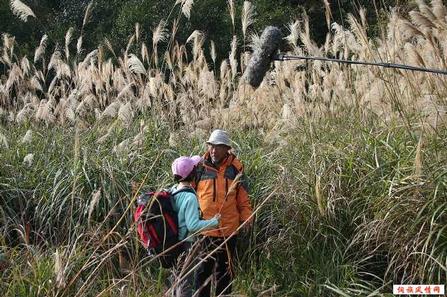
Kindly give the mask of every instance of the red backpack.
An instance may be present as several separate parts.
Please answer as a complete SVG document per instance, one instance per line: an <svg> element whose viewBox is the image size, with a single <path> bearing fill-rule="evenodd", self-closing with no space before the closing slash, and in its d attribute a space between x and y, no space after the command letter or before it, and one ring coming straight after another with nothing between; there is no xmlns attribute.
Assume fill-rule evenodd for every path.
<svg viewBox="0 0 447 297"><path fill-rule="evenodd" d="M150 192L144 193L137 198L137 208L134 214L134 220L137 225L137 230L140 240L145 248L152 254L160 255L159 258L162 266L166 268L172 267L175 263L178 257L183 250L183 246L178 239L178 223L177 214L174 210L172 204L172 200L177 193L184 191L193 192L191 189L185 188L173 193L167 190L156 192Z"/></svg>

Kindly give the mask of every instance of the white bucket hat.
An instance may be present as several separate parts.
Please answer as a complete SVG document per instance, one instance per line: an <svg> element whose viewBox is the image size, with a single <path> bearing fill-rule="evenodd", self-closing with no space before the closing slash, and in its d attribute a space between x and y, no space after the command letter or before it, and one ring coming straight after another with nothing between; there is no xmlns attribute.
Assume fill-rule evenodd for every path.
<svg viewBox="0 0 447 297"><path fill-rule="evenodd" d="M218 145L222 144L228 146L228 147L232 147L230 137L229 139L229 134L225 131L224 130L216 129L211 134L207 142L205 143L209 144Z"/></svg>

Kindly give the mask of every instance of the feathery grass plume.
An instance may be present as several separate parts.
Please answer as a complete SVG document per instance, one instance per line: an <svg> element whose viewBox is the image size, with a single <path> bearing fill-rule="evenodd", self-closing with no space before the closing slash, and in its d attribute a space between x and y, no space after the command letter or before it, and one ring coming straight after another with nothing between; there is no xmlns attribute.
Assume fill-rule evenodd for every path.
<svg viewBox="0 0 447 297"><path fill-rule="evenodd" d="M59 50L57 45L51 57L47 67L48 69L49 70L56 69L59 63L60 64L61 62L61 56L62 56L60 51Z"/></svg>
<svg viewBox="0 0 447 297"><path fill-rule="evenodd" d="M82 62L78 64L78 69L83 69L88 67L88 65L95 62L97 58L98 50L96 49L87 54L86 56Z"/></svg>
<svg viewBox="0 0 447 297"><path fill-rule="evenodd" d="M13 43L14 39L8 34L6 33L2 33L3 46L3 50L2 59L7 65L11 65L11 59L9 53L8 55L8 50L12 49L13 47Z"/></svg>
<svg viewBox="0 0 447 297"><path fill-rule="evenodd" d="M93 1L91 1L88 5L85 11L84 17L83 19L82 28L81 30L82 32L86 24L90 21L92 13L93 7ZM81 34L82 36L82 33Z"/></svg>
<svg viewBox="0 0 447 297"><path fill-rule="evenodd" d="M215 44L213 40L211 40L211 46L210 51L212 60L214 64L216 63L216 59L217 57Z"/></svg>
<svg viewBox="0 0 447 297"><path fill-rule="evenodd" d="M20 63L23 75L26 76L29 74L30 68L30 63L27 57L25 56L21 59Z"/></svg>
<svg viewBox="0 0 447 297"><path fill-rule="evenodd" d="M295 22L290 22L287 26L290 32L290 34L286 37L285 38L288 42L289 44L294 46L294 48L297 48L298 46L298 41L300 29L300 22L297 20L293 21ZM259 46L255 44L255 48L259 48ZM258 34L258 39L260 39L260 37Z"/></svg>
<svg viewBox="0 0 447 297"><path fill-rule="evenodd" d="M2 33L3 46L6 51L12 48L14 39L13 39L12 35L11 37L8 33Z"/></svg>
<svg viewBox="0 0 447 297"><path fill-rule="evenodd" d="M188 43L195 40L195 39L200 37L203 33L199 30L194 30L187 39L186 42L187 43Z"/></svg>
<svg viewBox="0 0 447 297"><path fill-rule="evenodd" d="M9 92L14 84L14 83L18 84L22 76L22 72L20 67L16 64L14 63L11 70L9 72L9 76L7 81L5 87L6 92Z"/></svg>
<svg viewBox="0 0 447 297"><path fill-rule="evenodd" d="M368 48L368 39L366 29L363 25L360 24L357 20L352 14L348 14L347 20L350 25L351 31L355 36L359 44L362 44L363 48L364 49ZM364 15L364 10L361 9L359 13ZM352 49L360 51L362 49L360 48L352 48ZM350 45L349 42L348 45Z"/></svg>
<svg viewBox="0 0 447 297"><path fill-rule="evenodd" d="M180 142L180 138L179 134L174 132L170 132L168 141L169 147L173 148L177 147L178 143Z"/></svg>
<svg viewBox="0 0 447 297"><path fill-rule="evenodd" d="M89 205L88 212L88 221L87 219L89 226L91 222L91 217L93 213L94 209L98 202L101 197L101 189L98 189L92 193L92 197Z"/></svg>
<svg viewBox="0 0 447 297"><path fill-rule="evenodd" d="M194 30L188 38L187 37L186 43L188 43L192 41L194 42L192 50L193 54L193 58L195 62L198 58L204 41L204 35L201 31L197 30Z"/></svg>
<svg viewBox="0 0 447 297"><path fill-rule="evenodd" d="M246 37L246 32L249 26L253 25L255 15L254 8L254 7L250 1L244 1L242 13L241 15L242 29L244 41L245 41Z"/></svg>
<svg viewBox="0 0 447 297"><path fill-rule="evenodd" d="M21 140L21 144L27 144L31 143L33 136L33 132L30 128L29 130L27 130L25 134Z"/></svg>
<svg viewBox="0 0 447 297"><path fill-rule="evenodd" d="M56 249L56 251L54 257L55 257L54 264L54 268L56 279L56 287L60 289L60 288L64 288L66 286L65 275L65 268L62 262L62 257L60 253L59 254L59 249Z"/></svg>
<svg viewBox="0 0 447 297"><path fill-rule="evenodd" d="M34 58L34 63L35 63L42 57L45 52L47 44L48 38L48 37L45 33L41 39L40 44L37 48L36 47Z"/></svg>
<svg viewBox="0 0 447 297"><path fill-rule="evenodd" d="M169 36L169 33L167 29L166 28L166 22L163 20L161 20L157 26L157 27L152 30L153 36L152 35L152 40L153 48L156 48L159 42L163 42L167 40Z"/></svg>
<svg viewBox="0 0 447 297"><path fill-rule="evenodd" d="M227 77L228 69L228 59L226 59L222 61L220 67L220 79L222 83L224 82L226 75Z"/></svg>
<svg viewBox="0 0 447 297"><path fill-rule="evenodd" d="M425 67L426 64L425 63L422 57L419 52L412 43L405 43L404 47L404 51L406 55L406 58L410 64L416 66L420 66Z"/></svg>
<svg viewBox="0 0 447 297"><path fill-rule="evenodd" d="M421 13L413 10L414 11L410 11L409 15L413 23L422 28L428 30L431 28L435 28L437 26L433 23L434 19L433 21Z"/></svg>
<svg viewBox="0 0 447 297"><path fill-rule="evenodd" d="M26 155L23 160L22 164L26 165L27 167L31 167L33 163L34 158L34 154L30 153Z"/></svg>
<svg viewBox="0 0 447 297"><path fill-rule="evenodd" d="M436 15L435 15L423 0L416 0L416 2L420 11L424 16L433 21L437 19Z"/></svg>
<svg viewBox="0 0 447 297"><path fill-rule="evenodd" d="M125 55L123 56L127 56L130 49L135 40L135 34L134 34L129 38L125 51Z"/></svg>
<svg viewBox="0 0 447 297"><path fill-rule="evenodd" d="M82 48L83 39L82 35L78 38L76 47L77 51L78 56L81 52Z"/></svg>
<svg viewBox="0 0 447 297"><path fill-rule="evenodd" d="M135 23L135 32L136 42L139 42L140 34L141 33L140 30L140 25L137 21L137 23Z"/></svg>
<svg viewBox="0 0 447 297"><path fill-rule="evenodd" d="M0 146L4 148L9 149L9 146L6 136L0 132Z"/></svg>
<svg viewBox="0 0 447 297"><path fill-rule="evenodd" d="M287 103L283 105L281 113L281 118L286 122L290 122L288 121L293 120L293 111L289 104L287 104Z"/></svg>
<svg viewBox="0 0 447 297"><path fill-rule="evenodd" d="M2 64L4 64L10 66L12 62L11 61L11 60L8 55L6 50L4 48L2 57L0 57L1 60L0 60Z"/></svg>
<svg viewBox="0 0 447 297"><path fill-rule="evenodd" d="M2 33L3 43L4 45L3 50L2 59L7 65L11 65L12 61L10 60L13 59L13 54L15 41L15 37L10 35L6 33Z"/></svg>
<svg viewBox="0 0 447 297"><path fill-rule="evenodd" d="M319 210L321 216L324 216L325 214L325 209L323 203L323 199L321 193L321 178L318 174L316 177L315 188L315 193L316 201L318 206L318 210Z"/></svg>
<svg viewBox="0 0 447 297"><path fill-rule="evenodd" d="M329 1L327 0L323 0L324 4L325 12L325 17L327 25L328 30L330 31L332 16L332 14Z"/></svg>
<svg viewBox="0 0 447 297"><path fill-rule="evenodd" d="M237 49L237 36L234 35L232 39L231 45L231 49L230 53L229 58L232 74L232 79L234 80L237 74L237 61L236 57Z"/></svg>
<svg viewBox="0 0 447 297"><path fill-rule="evenodd" d="M148 127L144 125L144 120L140 121L140 132L136 134L132 141L131 146L135 149L141 148L144 143L145 137L146 132L147 134L148 128Z"/></svg>
<svg viewBox="0 0 447 297"><path fill-rule="evenodd" d="M106 38L104 39L104 43L109 50L114 56L115 57L117 57L114 50L112 45L110 41Z"/></svg>
<svg viewBox="0 0 447 297"><path fill-rule="evenodd" d="M146 74L146 70L144 66L137 56L133 54L130 54L128 59L127 60L128 66L130 71L137 74Z"/></svg>
<svg viewBox="0 0 447 297"><path fill-rule="evenodd" d="M141 46L141 54L143 64L144 62L148 62L149 60L149 56L148 49L145 43L143 42Z"/></svg>
<svg viewBox="0 0 447 297"><path fill-rule="evenodd" d="M171 71L174 69L174 66L172 62L171 55L167 50L164 55L164 60L166 63L168 67Z"/></svg>
<svg viewBox="0 0 447 297"><path fill-rule="evenodd" d="M432 3L432 10L438 20L439 21L444 22L446 21L445 18L447 15L447 9L444 5L442 0L432 0L431 5Z"/></svg>
<svg viewBox="0 0 447 297"><path fill-rule="evenodd" d="M234 0L227 0L228 8L230 13L230 17L232 22L233 35L235 31L235 11Z"/></svg>
<svg viewBox="0 0 447 297"><path fill-rule="evenodd" d="M131 95L131 96L133 95L132 88L133 84L134 86L134 82L132 82L123 87L122 89L118 95L117 94L116 100L118 100L122 98L127 98L127 95Z"/></svg>
<svg viewBox="0 0 447 297"><path fill-rule="evenodd" d="M398 22L398 24L401 28L403 34L405 35L403 36L404 40L406 40L410 39L416 36L422 36L424 35L422 31L420 31L418 27L414 25L410 22L405 20L402 20Z"/></svg>
<svg viewBox="0 0 447 297"><path fill-rule="evenodd" d="M212 99L216 97L217 93L217 89L218 87L216 82L214 78L214 74L212 71L208 71L207 66L206 66L200 71L199 75L198 86L199 93L210 99Z"/></svg>
<svg viewBox="0 0 447 297"><path fill-rule="evenodd" d="M51 97L45 104L42 109L41 118L44 122L49 123L54 123L56 119L53 112L55 103L55 101L53 97Z"/></svg>
<svg viewBox="0 0 447 297"><path fill-rule="evenodd" d="M240 59L240 63L241 73L244 73L245 69L249 62L252 55L250 52L246 51L242 53L241 52Z"/></svg>
<svg viewBox="0 0 447 297"><path fill-rule="evenodd" d="M130 148L131 150L130 143L131 139L125 139L117 145L114 146L112 150L112 151L118 155L126 155L127 158L129 154L129 152Z"/></svg>
<svg viewBox="0 0 447 297"><path fill-rule="evenodd" d="M14 14L22 20L22 21L27 22L27 18L31 16L32 17L36 18L36 17L32 10L26 5L22 2L18 0L10 0L10 6L13 13Z"/></svg>
<svg viewBox="0 0 447 297"><path fill-rule="evenodd" d="M123 122L126 126L129 126L132 122L134 116L131 102L129 100L128 102L120 106L120 107L118 111L118 119Z"/></svg>
<svg viewBox="0 0 447 297"><path fill-rule="evenodd" d="M33 116L33 110L32 106L34 105L30 103L26 103L23 108L17 113L16 118L16 122L19 123L23 123Z"/></svg>
<svg viewBox="0 0 447 297"><path fill-rule="evenodd" d="M194 0L184 0L182 1L182 5L181 9L184 16L185 15L186 18L190 19L190 15L192 6L194 2Z"/></svg>
<svg viewBox="0 0 447 297"><path fill-rule="evenodd" d="M72 28L71 26L67 31L65 35L65 56L68 62L68 60L70 55L69 48L74 30L73 26Z"/></svg>
<svg viewBox="0 0 447 297"><path fill-rule="evenodd" d="M172 21L171 35L171 39L169 43L170 47L174 44L175 37L179 27L180 19L181 18L177 18Z"/></svg>
<svg viewBox="0 0 447 297"><path fill-rule="evenodd" d="M159 42L163 42L167 40L169 36L168 30L166 28L166 22L162 19L157 26L157 27L152 30L153 35L152 38L153 52L154 62L157 68L158 64L158 44Z"/></svg>
<svg viewBox="0 0 447 297"><path fill-rule="evenodd" d="M100 44L97 49L98 50L97 55L98 68L101 68L101 66L103 63L105 58L104 47L102 44Z"/></svg>

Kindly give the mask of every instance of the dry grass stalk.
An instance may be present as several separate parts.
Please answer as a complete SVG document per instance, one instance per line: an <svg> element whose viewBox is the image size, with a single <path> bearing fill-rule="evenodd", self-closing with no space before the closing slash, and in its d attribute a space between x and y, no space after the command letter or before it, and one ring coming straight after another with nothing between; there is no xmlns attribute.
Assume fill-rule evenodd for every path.
<svg viewBox="0 0 447 297"><path fill-rule="evenodd" d="M323 202L323 198L321 192L321 178L318 174L316 177L315 188L315 196L318 208L319 211L321 216L325 216L325 208Z"/></svg>
<svg viewBox="0 0 447 297"><path fill-rule="evenodd" d="M91 1L88 5L85 11L85 12L82 25L82 30L89 21L90 21L92 13L93 7L93 1ZM82 33L81 34L82 36Z"/></svg>
<svg viewBox="0 0 447 297"><path fill-rule="evenodd" d="M77 51L78 56L81 53L82 49L82 45L83 39L82 35L78 38L76 47Z"/></svg>
<svg viewBox="0 0 447 297"><path fill-rule="evenodd" d="M210 49L211 57L214 64L216 64L217 55L216 50L215 44L214 41L211 40L211 41L210 45L211 43Z"/></svg>
<svg viewBox="0 0 447 297"><path fill-rule="evenodd" d="M422 170L423 166L422 155L423 137L421 136L419 139L418 144L416 150L415 160L414 164L415 168L415 176L417 177L421 177L422 175Z"/></svg>
<svg viewBox="0 0 447 297"><path fill-rule="evenodd" d="M140 32L140 25L137 21L137 23L135 23L135 32L136 42L139 42L141 30Z"/></svg>
<svg viewBox="0 0 447 297"><path fill-rule="evenodd" d="M231 44L231 51L229 57L230 64L232 73L232 77L233 81L236 77L237 73L237 62L236 58L237 46L237 37L235 36L233 36Z"/></svg>
<svg viewBox="0 0 447 297"><path fill-rule="evenodd" d="M56 279L56 287L60 289L65 287L66 285L65 272L65 267L62 260L62 256L59 251L59 249L56 249L54 263L55 261L54 267Z"/></svg>
<svg viewBox="0 0 447 297"><path fill-rule="evenodd" d="M45 52L45 51L47 44L48 37L45 33L41 39L40 44L37 48L36 47L34 58L34 63L35 63L42 57Z"/></svg>
<svg viewBox="0 0 447 297"><path fill-rule="evenodd" d="M71 42L73 33L75 28L71 27L67 30L65 37L65 55L67 60L67 62L70 56L69 46Z"/></svg>
<svg viewBox="0 0 447 297"><path fill-rule="evenodd" d="M156 28L153 29L153 38L152 36L153 49L155 50L159 42L162 42L167 40L169 36L168 30L166 28L166 22L162 20L163 21L160 21Z"/></svg>
<svg viewBox="0 0 447 297"><path fill-rule="evenodd" d="M90 226L91 218L91 217L96 206L98 202L101 197L101 189L95 190L92 194L91 202L90 202L88 210L88 223Z"/></svg>
<svg viewBox="0 0 447 297"><path fill-rule="evenodd" d="M290 32L290 33L286 38L286 39L289 43L290 44L294 46L294 48L297 48L298 46L297 42L299 37L300 27L300 22L297 20L292 23L292 22L288 24L288 28Z"/></svg>
<svg viewBox="0 0 447 297"><path fill-rule="evenodd" d="M327 25L328 30L330 30L332 15L332 14L329 1L327 0L323 0L324 4L325 12L325 17Z"/></svg>
<svg viewBox="0 0 447 297"><path fill-rule="evenodd" d="M232 22L233 34L235 31L235 11L234 0L227 0L228 8L230 13L230 17Z"/></svg>

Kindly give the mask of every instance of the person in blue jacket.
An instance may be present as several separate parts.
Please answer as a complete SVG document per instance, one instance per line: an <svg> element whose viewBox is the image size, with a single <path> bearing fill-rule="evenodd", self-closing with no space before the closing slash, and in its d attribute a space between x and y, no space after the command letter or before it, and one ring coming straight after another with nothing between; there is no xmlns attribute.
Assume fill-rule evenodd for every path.
<svg viewBox="0 0 447 297"><path fill-rule="evenodd" d="M172 164L172 171L176 184L172 189L173 197L172 205L177 214L178 220L178 239L183 242L184 249L187 253L193 244L195 238L194 234L197 234L201 231L218 227L220 220L220 214L215 215L212 219L206 220L201 220L200 210L196 194L193 185L196 175L196 167L201 160L200 156L187 157L183 156L174 160ZM194 279L194 272L189 273L174 291L174 296L188 297L192 296L192 287ZM177 277L182 278L179 274Z"/></svg>

